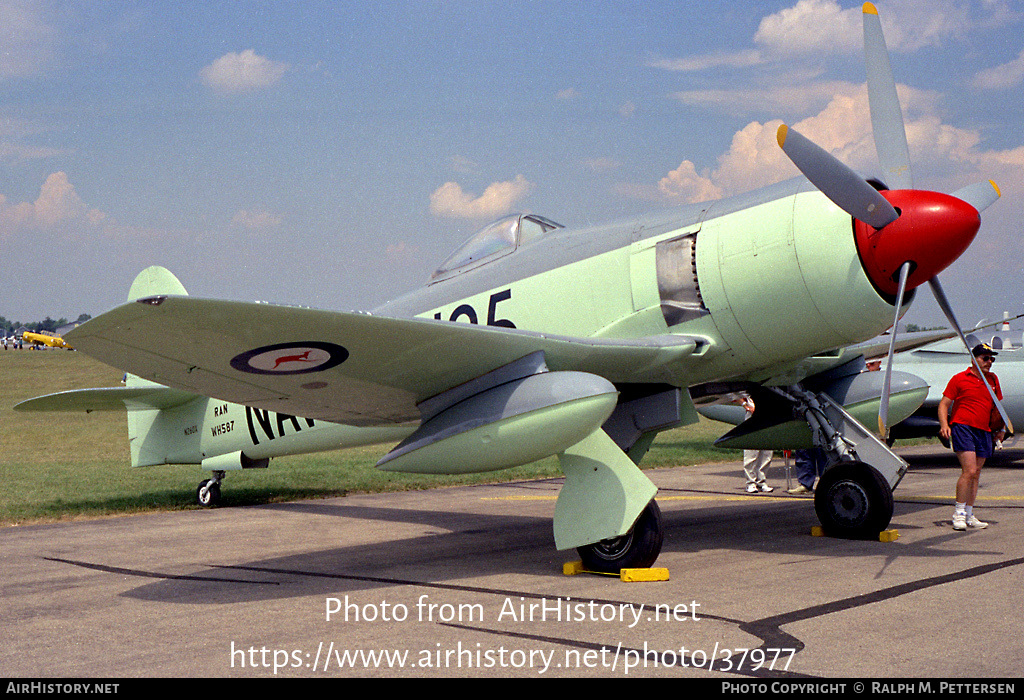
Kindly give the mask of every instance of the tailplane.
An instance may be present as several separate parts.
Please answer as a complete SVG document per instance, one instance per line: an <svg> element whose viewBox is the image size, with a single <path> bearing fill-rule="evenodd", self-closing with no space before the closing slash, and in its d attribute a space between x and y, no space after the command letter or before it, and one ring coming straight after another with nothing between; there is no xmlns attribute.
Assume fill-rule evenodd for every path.
<svg viewBox="0 0 1024 700"><path fill-rule="evenodd" d="M126 374L123 387L91 388L67 391L29 399L16 405L14 409L20 411L85 411L126 409L132 467L164 464L198 464L202 462L197 425L201 425L209 398L170 388L132 374ZM185 288L169 270L157 265L141 271L130 287L128 301L163 295L187 296Z"/></svg>

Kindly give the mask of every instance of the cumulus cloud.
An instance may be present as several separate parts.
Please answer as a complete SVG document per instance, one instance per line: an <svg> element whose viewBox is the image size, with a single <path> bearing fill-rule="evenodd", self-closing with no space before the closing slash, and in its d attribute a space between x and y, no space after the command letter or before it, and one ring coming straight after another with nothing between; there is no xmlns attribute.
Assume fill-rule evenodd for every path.
<svg viewBox="0 0 1024 700"><path fill-rule="evenodd" d="M899 97L905 108L905 125L916 186L924 176L940 191L952 191L966 184L991 178L1000 183L1015 183L1024 165L1024 147L1005 150L982 150L982 135L976 130L958 128L940 120L940 101L933 92L898 86ZM777 145L776 135L781 119L764 122L752 121L734 134L728 150L718 157L716 167L700 171L688 159L660 179L657 187L657 198L667 202L688 203L737 194L799 175L797 170ZM818 113L791 126L854 169L867 175L880 174L867 104L866 87L862 86L837 95ZM619 187L620 192L646 199L651 198L651 187Z"/></svg>
<svg viewBox="0 0 1024 700"><path fill-rule="evenodd" d="M288 69L288 64L274 61L258 55L251 48L239 53L229 53L217 59L200 71L200 76L204 84L218 92L229 94L250 92L266 88L278 82Z"/></svg>
<svg viewBox="0 0 1024 700"><path fill-rule="evenodd" d="M975 77L973 83L975 87L986 89L1003 89L1016 87L1024 83L1024 50L1023 48L1016 58L998 66L980 71Z"/></svg>
<svg viewBox="0 0 1024 700"><path fill-rule="evenodd" d="M658 182L658 190L663 197L670 201L695 202L721 198L722 190L705 175L698 175L694 165L690 160L684 160L678 168L670 172Z"/></svg>
<svg viewBox="0 0 1024 700"><path fill-rule="evenodd" d="M712 53L679 58L661 58L649 60L648 66L672 71L698 72L720 67L741 68L759 65L774 59L788 59L795 55L848 53L861 50L863 33L860 7L842 10L835 0L799 0L795 5L763 18L753 37L756 48L748 48L730 52L717 51Z"/></svg>
<svg viewBox="0 0 1024 700"><path fill-rule="evenodd" d="M754 42L769 54L787 56L811 53L851 53L862 50L863 34L863 23L861 6L843 10L835 0L800 0L793 6L763 18L754 36Z"/></svg>
<svg viewBox="0 0 1024 700"><path fill-rule="evenodd" d="M41 188L39 197L33 202L24 202L8 206L5 196L0 195L0 233L4 239L19 230L32 229L53 230L83 225L96 226L103 222L107 215L97 209L88 207L77 193L64 172L57 172L49 175Z"/></svg>
<svg viewBox="0 0 1024 700"><path fill-rule="evenodd" d="M796 57L812 57L832 55L857 55L863 51L863 21L861 4L843 9L836 0L799 0L793 5L763 18L752 38L753 47L730 52L717 52L678 58L655 58L648 61L647 66L673 71L698 72L720 67L741 68L792 60ZM889 51L908 52L927 46L938 46L952 38L962 37L973 27L989 22L1006 12L999 3L987 3L982 17L973 18L966 7L930 0L912 0L887 7L881 17Z"/></svg>
<svg viewBox="0 0 1024 700"><path fill-rule="evenodd" d="M777 132L782 120L771 120L767 122L752 121L734 134L729 147L717 160L717 167L698 173L695 165L688 160L659 180L658 191L664 201L682 203L702 201L740 193L799 175L798 171L777 145ZM866 89L851 87L847 92L835 95L817 115L793 124L794 128L853 167L868 168L873 151L869 118L866 112Z"/></svg>
<svg viewBox="0 0 1024 700"><path fill-rule="evenodd" d="M470 193L465 192L457 182L447 182L430 195L430 210L434 215L452 218L479 218L499 216L509 212L513 204L520 200L528 193L532 186L522 175L517 175L513 181L497 182L489 185L479 197L475 197Z"/></svg>

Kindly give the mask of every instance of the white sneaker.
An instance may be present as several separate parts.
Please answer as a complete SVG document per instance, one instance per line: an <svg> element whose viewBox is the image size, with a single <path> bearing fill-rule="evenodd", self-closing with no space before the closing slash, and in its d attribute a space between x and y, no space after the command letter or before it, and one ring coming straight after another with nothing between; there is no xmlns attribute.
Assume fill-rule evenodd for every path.
<svg viewBox="0 0 1024 700"><path fill-rule="evenodd" d="M758 492L758 486L754 483L748 483L746 487L746 492L749 494L754 494Z"/></svg>
<svg viewBox="0 0 1024 700"><path fill-rule="evenodd" d="M955 513L952 519L953 529L959 531L963 531L967 529L967 522L966 515L964 514Z"/></svg>
<svg viewBox="0 0 1024 700"><path fill-rule="evenodd" d="M972 514L972 515L966 518L966 526L972 528L983 529L988 527L988 523L980 520Z"/></svg>
<svg viewBox="0 0 1024 700"><path fill-rule="evenodd" d="M763 493L769 493L774 491L774 488L767 484L762 482L757 485L759 491Z"/></svg>

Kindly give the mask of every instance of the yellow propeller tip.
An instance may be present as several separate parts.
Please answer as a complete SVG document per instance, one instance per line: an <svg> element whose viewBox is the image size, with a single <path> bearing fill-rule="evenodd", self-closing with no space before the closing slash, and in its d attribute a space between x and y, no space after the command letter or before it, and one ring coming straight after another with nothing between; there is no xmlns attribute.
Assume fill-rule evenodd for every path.
<svg viewBox="0 0 1024 700"><path fill-rule="evenodd" d="M872 14L877 15L878 13L876 7L870 2L865 2L862 8L863 14Z"/></svg>
<svg viewBox="0 0 1024 700"><path fill-rule="evenodd" d="M785 124L781 124L777 132L777 140L780 146L783 147L788 133L788 128Z"/></svg>
<svg viewBox="0 0 1024 700"><path fill-rule="evenodd" d="M989 180L989 182L995 191L997 195L997 197L1001 197L1001 193L1000 189L996 183L992 180Z"/></svg>

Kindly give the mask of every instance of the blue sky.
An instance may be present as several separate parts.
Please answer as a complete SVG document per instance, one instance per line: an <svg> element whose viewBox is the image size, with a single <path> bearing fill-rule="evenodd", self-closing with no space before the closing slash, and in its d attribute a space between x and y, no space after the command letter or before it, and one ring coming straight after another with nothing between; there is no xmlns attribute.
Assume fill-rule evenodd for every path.
<svg viewBox="0 0 1024 700"><path fill-rule="evenodd" d="M774 140L782 119L865 174L877 172L863 83L861 4L828 0L772 2L459 2L22 2L0 0L0 314L13 321L98 314L122 302L135 273L152 263L170 267L193 295L363 310L421 285L445 256L481 225L509 211L532 211L569 225L593 223L676 204L738 193L796 175ZM1024 311L1020 284L1024 246L1024 10L1009 0L882 0L878 3L903 104L916 186L945 192L992 177L1002 190L971 250L940 277L964 324ZM925 324L941 323L941 313L925 291L905 320Z"/></svg>

